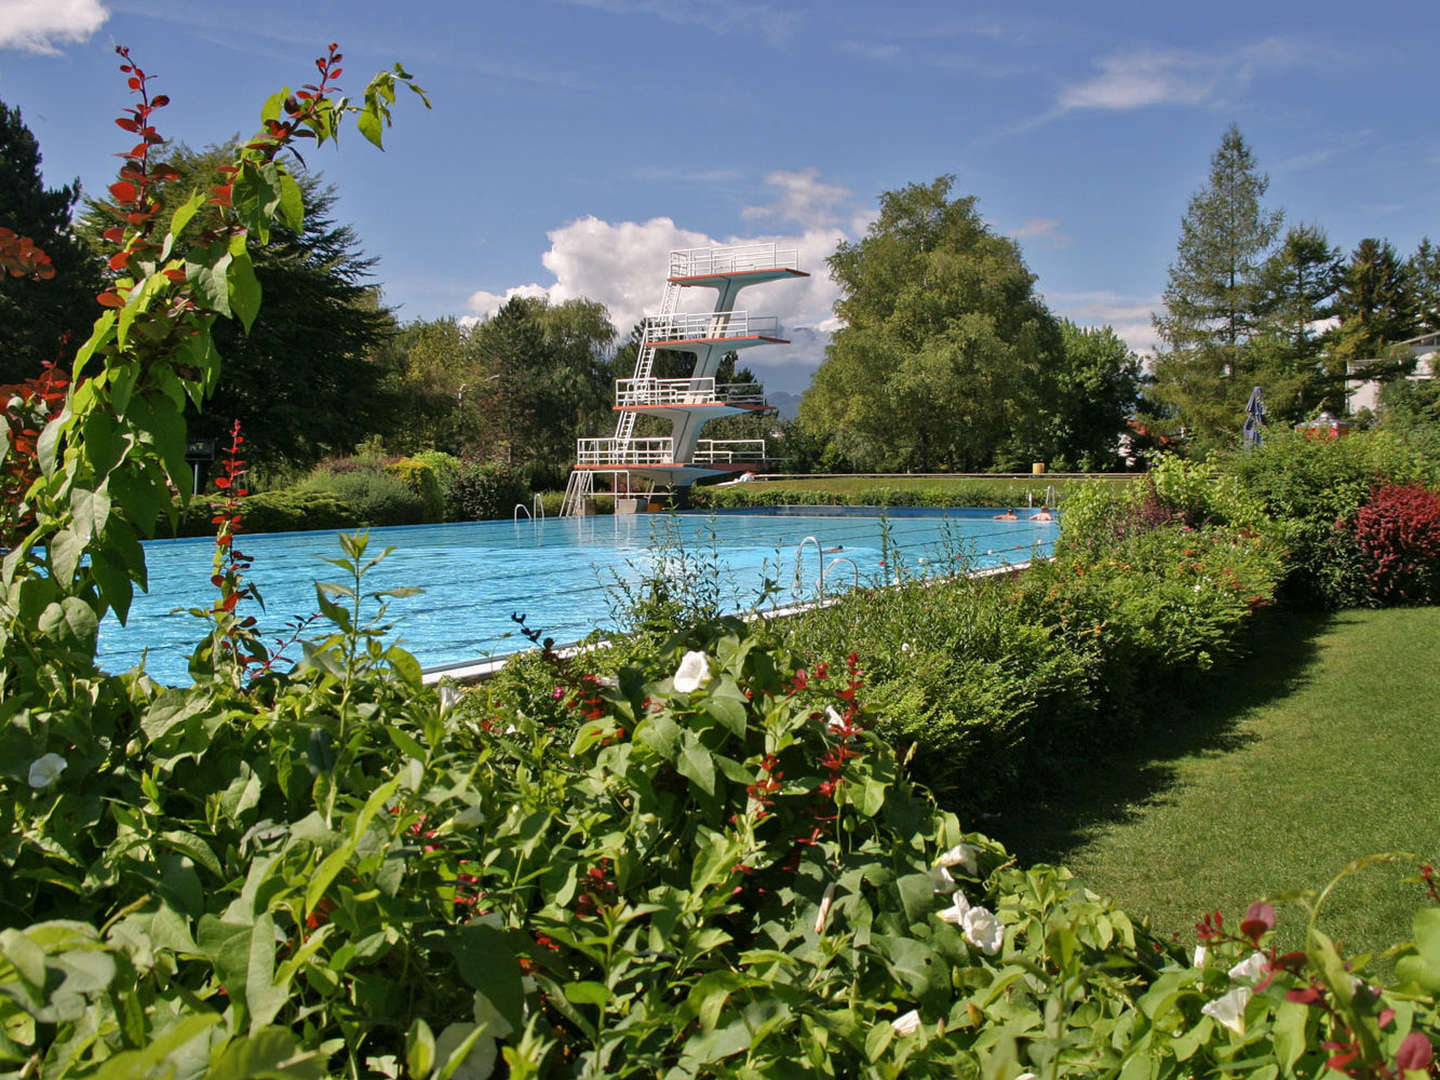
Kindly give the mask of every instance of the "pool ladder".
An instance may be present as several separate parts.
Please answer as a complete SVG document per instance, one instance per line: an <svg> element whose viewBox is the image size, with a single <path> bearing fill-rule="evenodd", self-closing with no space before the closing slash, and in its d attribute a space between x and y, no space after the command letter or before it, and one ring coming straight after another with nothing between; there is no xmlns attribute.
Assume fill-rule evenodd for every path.
<svg viewBox="0 0 1440 1080"><path fill-rule="evenodd" d="M522 503L515 504L512 513L512 522L518 525L518 515L523 511L532 522L544 520L546 516L542 496L538 493L534 495L532 504L534 513L531 508Z"/></svg>
<svg viewBox="0 0 1440 1080"><path fill-rule="evenodd" d="M807 536L797 546L794 553L796 562L791 592L798 595L803 587L802 575L804 550L808 544L814 544L819 562L819 569L817 583L818 598L823 600L825 595L825 576L838 565L843 563L851 565L854 576L854 587L859 589L859 575L858 566L853 559L843 556L838 556L827 565L825 561L825 555L833 553L833 549L827 551L815 536Z"/></svg>

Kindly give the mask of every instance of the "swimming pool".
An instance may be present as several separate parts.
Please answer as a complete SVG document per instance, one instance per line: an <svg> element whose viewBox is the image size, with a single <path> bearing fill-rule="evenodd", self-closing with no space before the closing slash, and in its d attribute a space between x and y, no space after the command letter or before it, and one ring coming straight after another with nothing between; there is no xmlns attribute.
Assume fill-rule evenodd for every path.
<svg viewBox="0 0 1440 1080"><path fill-rule="evenodd" d="M948 571L964 562L986 567L1028 559L1034 551L1048 552L1058 530L1056 523L994 520L995 509L890 509L884 518L864 508L796 507L777 512L734 511L715 514L625 515L376 528L371 531L371 556L392 545L395 551L366 577L366 591L417 585L424 593L391 602L398 640L429 668L528 648L510 614L524 613L528 625L563 643L613 625L611 598L616 575L638 582L668 542L705 561L713 550L725 584L721 594L729 611L755 608L766 576L780 583L772 604L815 599L819 564L814 544L806 544L797 569L797 547L809 536L826 550L826 593L892 578L898 568L911 575ZM207 625L182 609L212 603L210 538L147 542L149 594L137 594L125 627L108 618L100 630L99 663L107 671L125 670L146 654L146 668L159 682L188 683L188 656ZM249 605L267 642L285 635L286 621L316 611L313 582L340 580L340 571L321 560L342 555L334 532L240 535L236 544L254 560L249 575L266 601L265 611ZM883 565L882 526L889 531L890 565Z"/></svg>

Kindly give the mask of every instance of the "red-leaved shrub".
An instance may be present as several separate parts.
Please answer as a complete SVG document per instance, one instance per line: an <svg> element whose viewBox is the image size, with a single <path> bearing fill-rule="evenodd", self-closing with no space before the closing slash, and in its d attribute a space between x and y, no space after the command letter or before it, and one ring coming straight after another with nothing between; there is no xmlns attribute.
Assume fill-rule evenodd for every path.
<svg viewBox="0 0 1440 1080"><path fill-rule="evenodd" d="M1395 603L1428 603L1440 597L1440 495L1422 486L1385 485L1374 488L1368 501L1355 516L1353 526L1356 543L1365 561L1370 595L1377 601Z"/></svg>

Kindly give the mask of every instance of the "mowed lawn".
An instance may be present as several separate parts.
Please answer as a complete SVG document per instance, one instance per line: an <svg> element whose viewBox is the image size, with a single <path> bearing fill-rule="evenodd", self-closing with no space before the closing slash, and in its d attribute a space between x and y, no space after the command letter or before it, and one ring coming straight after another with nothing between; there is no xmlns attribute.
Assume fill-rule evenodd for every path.
<svg viewBox="0 0 1440 1080"><path fill-rule="evenodd" d="M1295 888L1321 889L1352 859L1393 850L1413 851L1429 862L1440 858L1440 608L1347 612L1327 618L1275 615L1256 641L1252 658L1212 677L1185 701L1159 708L1139 743L1110 761L1084 761L1067 787L980 824L1028 860L1063 861L1087 886L1191 942L1194 922L1209 909L1237 919L1251 901ZM1403 882L1414 865L1374 867L1346 880L1325 904L1320 926L1353 952L1380 949L1410 935L1410 915L1424 899L1420 886ZM1283 941L1300 943L1305 916L1294 904L1278 905Z"/></svg>

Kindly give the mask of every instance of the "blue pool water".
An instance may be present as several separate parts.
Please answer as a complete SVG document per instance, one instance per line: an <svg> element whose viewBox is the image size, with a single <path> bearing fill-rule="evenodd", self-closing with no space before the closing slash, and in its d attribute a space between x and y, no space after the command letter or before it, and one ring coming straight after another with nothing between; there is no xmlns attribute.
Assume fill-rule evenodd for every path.
<svg viewBox="0 0 1440 1080"><path fill-rule="evenodd" d="M372 529L370 555L392 545L395 551L366 577L366 591L417 585L424 594L391 602L399 640L428 668L528 648L510 614L525 613L528 624L563 644L612 625L613 586L617 575L636 582L656 563L658 533L672 531L692 560L715 550L729 610L756 608L764 577L781 585L771 605L815 599L819 562L812 543L800 557L800 584L796 589L797 545L814 536L824 549L843 548L824 557L853 560L827 569L826 592L891 579L898 568L912 576L1020 561L1049 549L1059 528L1055 523L994 520L994 509L890 510L885 518L860 508L794 508L792 512L601 516L516 522L498 521ZM215 592L209 583L213 541L200 538L148 542L149 593L136 596L126 627L108 619L101 629L99 659L105 670L125 670L146 655L146 669L161 682L186 684L188 656L206 624L179 609L212 604ZM286 621L316 612L314 581L341 581L341 571L321 560L342 555L335 532L240 535L236 545L254 560L249 575L265 599L265 610L248 604L267 642L286 635ZM882 567L882 525L890 532L891 565Z"/></svg>

